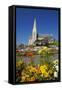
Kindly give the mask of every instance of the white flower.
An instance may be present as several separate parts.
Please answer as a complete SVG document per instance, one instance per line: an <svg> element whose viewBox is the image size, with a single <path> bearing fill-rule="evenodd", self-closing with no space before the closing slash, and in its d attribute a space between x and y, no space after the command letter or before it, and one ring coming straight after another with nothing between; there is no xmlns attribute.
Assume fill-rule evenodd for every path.
<svg viewBox="0 0 62 90"><path fill-rule="evenodd" d="M58 72L59 70L59 68L57 64L55 67Z"/></svg>
<svg viewBox="0 0 62 90"><path fill-rule="evenodd" d="M54 72L54 77L58 78L56 77L58 77L58 72Z"/></svg>

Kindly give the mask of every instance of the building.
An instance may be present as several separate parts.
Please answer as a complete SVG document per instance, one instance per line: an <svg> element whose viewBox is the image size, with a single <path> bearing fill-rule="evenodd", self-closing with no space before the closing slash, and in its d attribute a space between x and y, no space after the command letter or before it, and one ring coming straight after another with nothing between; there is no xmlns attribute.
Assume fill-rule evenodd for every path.
<svg viewBox="0 0 62 90"><path fill-rule="evenodd" d="M51 44L52 42L53 44L54 38L53 40L52 35L45 35L43 36L38 36L34 43L36 46L47 46Z"/></svg>
<svg viewBox="0 0 62 90"><path fill-rule="evenodd" d="M33 30L32 31L32 35L29 39L28 45L32 45L35 41L37 36L37 32L36 28L37 30L36 25L36 17L34 20Z"/></svg>
<svg viewBox="0 0 62 90"><path fill-rule="evenodd" d="M47 45L53 42L54 40L52 36L53 35L47 35L49 34L43 35L39 35L37 31L36 24L36 17L34 20L33 31L32 29L32 34L29 39L28 45L32 45L41 46Z"/></svg>

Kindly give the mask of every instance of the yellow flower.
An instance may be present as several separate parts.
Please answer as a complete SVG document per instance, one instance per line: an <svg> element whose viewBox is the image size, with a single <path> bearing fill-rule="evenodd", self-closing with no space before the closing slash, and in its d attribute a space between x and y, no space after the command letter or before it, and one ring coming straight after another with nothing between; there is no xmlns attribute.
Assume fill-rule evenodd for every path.
<svg viewBox="0 0 62 90"><path fill-rule="evenodd" d="M23 80L20 81L25 81L26 77L24 76L23 75L21 79Z"/></svg>
<svg viewBox="0 0 62 90"><path fill-rule="evenodd" d="M39 49L38 54L41 54L42 50L40 50Z"/></svg>
<svg viewBox="0 0 62 90"><path fill-rule="evenodd" d="M37 72L37 70L35 66L34 68L31 64L30 66L27 66L26 69L27 71L32 72Z"/></svg>
<svg viewBox="0 0 62 90"><path fill-rule="evenodd" d="M45 72L44 75L45 78L49 77L49 73L47 72Z"/></svg>
<svg viewBox="0 0 62 90"><path fill-rule="evenodd" d="M23 61L19 61L17 62L16 63L16 67L19 67L22 63L23 65Z"/></svg>
<svg viewBox="0 0 62 90"><path fill-rule="evenodd" d="M30 78L32 79L29 81L35 81L36 80L34 76Z"/></svg>
<svg viewBox="0 0 62 90"><path fill-rule="evenodd" d="M48 49L49 48L45 46L39 50L38 53L39 54L45 54L45 53Z"/></svg>
<svg viewBox="0 0 62 90"><path fill-rule="evenodd" d="M53 72L54 71L50 70L47 72L51 75Z"/></svg>
<svg viewBox="0 0 62 90"><path fill-rule="evenodd" d="M30 75L26 75L27 79L29 76Z"/></svg>
<svg viewBox="0 0 62 90"><path fill-rule="evenodd" d="M49 74L47 70L48 70L48 69L47 65L42 65L40 66L41 76L42 76L46 78L49 77Z"/></svg>
<svg viewBox="0 0 62 90"><path fill-rule="evenodd" d="M37 69L35 67L31 67L31 71L33 72L37 72Z"/></svg>
<svg viewBox="0 0 62 90"><path fill-rule="evenodd" d="M43 50L47 50L49 48L45 46L44 45Z"/></svg>
<svg viewBox="0 0 62 90"><path fill-rule="evenodd" d="M25 74L27 75L21 76L21 82L23 82L34 81L36 80L35 76L29 77L29 75Z"/></svg>
<svg viewBox="0 0 62 90"><path fill-rule="evenodd" d="M20 65L20 63L18 62L16 62L16 67L19 67Z"/></svg>
<svg viewBox="0 0 62 90"><path fill-rule="evenodd" d="M25 74L24 69L21 73L22 76L26 75Z"/></svg>
<svg viewBox="0 0 62 90"><path fill-rule="evenodd" d="M43 73L45 73L47 69L47 66L45 65L41 65L40 67L40 71Z"/></svg>
<svg viewBox="0 0 62 90"><path fill-rule="evenodd" d="M27 82L31 80L30 79L28 76L26 79Z"/></svg>

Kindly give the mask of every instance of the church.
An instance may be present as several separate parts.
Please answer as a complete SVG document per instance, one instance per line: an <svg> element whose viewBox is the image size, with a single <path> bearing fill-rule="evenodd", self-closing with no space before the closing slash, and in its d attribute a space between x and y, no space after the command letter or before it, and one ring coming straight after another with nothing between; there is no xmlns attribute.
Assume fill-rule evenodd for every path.
<svg viewBox="0 0 62 90"><path fill-rule="evenodd" d="M51 44L54 40L52 36L53 35L47 35L49 34L43 35L39 35L37 31L36 24L36 18L34 18L34 22L33 26L32 33L29 39L28 44L29 45L44 46L45 45Z"/></svg>

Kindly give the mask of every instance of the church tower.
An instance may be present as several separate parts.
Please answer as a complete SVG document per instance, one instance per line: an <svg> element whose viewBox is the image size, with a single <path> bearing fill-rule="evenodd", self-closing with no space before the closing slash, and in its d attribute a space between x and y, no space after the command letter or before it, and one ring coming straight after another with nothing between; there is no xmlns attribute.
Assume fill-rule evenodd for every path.
<svg viewBox="0 0 62 90"><path fill-rule="evenodd" d="M36 18L34 18L34 22L33 26L32 35L30 39L29 40L29 45L32 45L36 39L37 37L37 33L36 22Z"/></svg>
<svg viewBox="0 0 62 90"><path fill-rule="evenodd" d="M35 17L34 22L32 34L32 41L34 42L36 39L37 35L36 24L36 19Z"/></svg>

